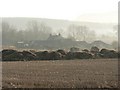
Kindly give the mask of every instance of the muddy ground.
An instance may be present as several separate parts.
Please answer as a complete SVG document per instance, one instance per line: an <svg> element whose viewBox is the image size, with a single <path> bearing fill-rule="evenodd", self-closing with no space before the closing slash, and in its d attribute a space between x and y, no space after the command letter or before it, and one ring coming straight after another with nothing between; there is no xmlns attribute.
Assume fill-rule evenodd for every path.
<svg viewBox="0 0 120 90"><path fill-rule="evenodd" d="M7 62L3 62L2 65L2 87L5 88L117 88L118 86L118 60L116 59L99 59L97 60L67 60L45 61L25 61Z"/></svg>

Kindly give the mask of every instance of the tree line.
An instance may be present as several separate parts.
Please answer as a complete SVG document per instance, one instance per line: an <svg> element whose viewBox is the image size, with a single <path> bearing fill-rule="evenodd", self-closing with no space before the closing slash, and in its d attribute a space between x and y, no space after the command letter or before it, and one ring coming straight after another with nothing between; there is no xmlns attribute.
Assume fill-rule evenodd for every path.
<svg viewBox="0 0 120 90"><path fill-rule="evenodd" d="M13 44L19 41L25 41L40 40L46 40L49 36L50 34L54 33L58 34L58 32L61 32L62 35L66 33L68 39L69 38L73 40L86 41L94 41L96 39L96 35L94 31L89 29L90 28L84 25L76 25L72 24L67 27L66 30L62 29L61 29L57 31L56 29L56 32L52 29L53 28L44 23L41 23L36 21L32 21L28 22L25 29L23 30L18 30L14 25L14 27L7 22L4 22L3 20L2 25L2 42L3 40L2 44L5 45L15 45Z"/></svg>

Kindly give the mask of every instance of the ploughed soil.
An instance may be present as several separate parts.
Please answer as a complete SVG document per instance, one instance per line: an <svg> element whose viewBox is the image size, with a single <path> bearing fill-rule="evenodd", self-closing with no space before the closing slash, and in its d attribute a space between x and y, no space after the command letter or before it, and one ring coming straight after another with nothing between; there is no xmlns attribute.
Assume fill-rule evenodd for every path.
<svg viewBox="0 0 120 90"><path fill-rule="evenodd" d="M117 88L118 86L118 60L116 59L98 59L88 60L82 59L84 60L58 60L52 61L54 60L48 61L49 60L41 61L25 61L7 62L2 62L2 87L5 88Z"/></svg>

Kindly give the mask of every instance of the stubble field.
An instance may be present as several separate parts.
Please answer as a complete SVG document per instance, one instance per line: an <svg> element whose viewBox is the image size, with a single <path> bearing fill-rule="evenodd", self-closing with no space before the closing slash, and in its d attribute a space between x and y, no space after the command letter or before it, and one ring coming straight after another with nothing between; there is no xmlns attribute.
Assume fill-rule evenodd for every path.
<svg viewBox="0 0 120 90"><path fill-rule="evenodd" d="M2 87L5 88L117 88L118 86L118 60L116 59L109 59L107 60L103 59L99 59L97 60L67 60L45 61L25 61L7 62L2 62Z"/></svg>

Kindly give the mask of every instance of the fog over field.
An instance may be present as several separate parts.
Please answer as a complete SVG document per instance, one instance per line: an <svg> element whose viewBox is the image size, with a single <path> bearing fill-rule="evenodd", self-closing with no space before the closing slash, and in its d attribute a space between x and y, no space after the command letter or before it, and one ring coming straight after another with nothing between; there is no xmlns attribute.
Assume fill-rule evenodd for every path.
<svg viewBox="0 0 120 90"><path fill-rule="evenodd" d="M120 51L118 45L118 25L119 27L118 20L118 0L2 0L0 3L0 57L1 63L0 61L1 67L0 88L6 89L9 88L60 88L58 89L65 88L102 88L118 88L119 81L118 78L119 77L118 70L118 58L120 58Z"/></svg>
<svg viewBox="0 0 120 90"><path fill-rule="evenodd" d="M107 43L113 43L111 42L116 41L118 36L117 33L116 26L117 28L117 23L107 23L87 22L74 21L66 20L58 19L54 19L38 18L25 18L19 17L17 18L4 18L3 17L2 22L6 22L16 29L17 30L25 30L29 27L31 27L30 24L32 21L33 23L36 22L39 24L41 23L46 25L50 27L51 27L52 30L51 34L56 34L60 33L63 35L61 36L67 37L69 34L70 30L68 30L68 27L71 25L85 26L88 27L89 31L93 32L91 33L89 33L86 35L93 36L92 34L94 34L93 40L85 40L89 42L97 40L101 40ZM79 38L78 40L80 40Z"/></svg>
<svg viewBox="0 0 120 90"><path fill-rule="evenodd" d="M82 1L78 0L74 1L74 0L67 1L61 0L58 1L54 0L48 1L50 0L38 1L34 2L34 0L29 1L29 5L27 1L22 0L18 2L18 1L13 0L14 4L9 1L7 2L12 4L11 5L7 4L8 7L3 9L5 9L5 10L1 10L1 17L3 17L2 21L7 23L11 25L9 26L16 30L24 30L32 28L32 27L30 24L31 22L35 24L37 22L39 30L40 30L39 26L41 23L46 26L48 26L51 31L49 29L49 33L54 34L62 33L61 34L62 36L67 37L75 37L77 36L76 40L81 41L93 42L93 41L97 40L101 40L105 42L110 44L111 43L114 41L117 41L118 37L117 29L118 13L118 0L99 0L101 1L91 0L92 1L86 0ZM90 31L84 34L89 37L84 40L83 41L83 36L79 35L75 35L74 36L69 33L73 31L74 30L71 31L68 29L70 25L74 25L75 26L74 28L81 28L78 26L83 26L87 27L87 31ZM1 6L2 9L6 3L4 0L0 6ZM10 13L9 11L7 12L8 8L9 10L10 8ZM6 12L2 12L5 11L6 11ZM76 30L79 31L78 29ZM21 6L22 4L22 8ZM27 8L26 6L27 4ZM15 8L16 6L16 10Z"/></svg>

